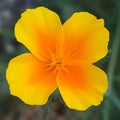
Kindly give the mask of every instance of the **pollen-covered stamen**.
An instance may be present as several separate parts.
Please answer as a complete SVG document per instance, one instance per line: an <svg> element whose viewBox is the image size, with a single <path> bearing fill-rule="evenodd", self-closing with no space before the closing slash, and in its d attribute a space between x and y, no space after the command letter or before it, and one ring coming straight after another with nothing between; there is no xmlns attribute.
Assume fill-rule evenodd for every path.
<svg viewBox="0 0 120 120"><path fill-rule="evenodd" d="M61 65L62 65L62 61L59 59L55 59L57 60L53 60L51 64L50 63L51 67L55 67L55 69L59 70Z"/></svg>
<svg viewBox="0 0 120 120"><path fill-rule="evenodd" d="M63 70L64 66L62 59L55 59L51 60L51 62L49 63L49 67L50 68L46 69L52 71L52 73L55 73L61 70Z"/></svg>
<svg viewBox="0 0 120 120"><path fill-rule="evenodd" d="M60 61L56 61L56 64L62 64L62 62Z"/></svg>

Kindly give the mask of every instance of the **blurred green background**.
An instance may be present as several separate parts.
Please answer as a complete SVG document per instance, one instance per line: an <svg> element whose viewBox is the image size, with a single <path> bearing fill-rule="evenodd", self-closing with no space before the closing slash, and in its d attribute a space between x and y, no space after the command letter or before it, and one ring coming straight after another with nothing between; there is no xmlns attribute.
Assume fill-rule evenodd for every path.
<svg viewBox="0 0 120 120"><path fill-rule="evenodd" d="M120 120L120 51L120 0L0 0L0 120ZM27 51L25 47L16 41L14 34L14 26L16 22L19 18L22 12L27 8L34 8L38 6L45 6L54 11L58 13L63 23L67 19L76 11L87 11L93 14L99 18L104 18L105 22L105 25L110 32L110 36L109 49L108 55L103 59L96 63L96 65L103 69L108 75L109 81L109 91L105 94L104 101L99 106L95 107L94 106L85 111L77 111L68 109L64 104L57 90L50 98L47 104L43 106L30 106L25 104L18 98L10 95L8 85L5 77L5 73L7 65L10 59Z"/></svg>

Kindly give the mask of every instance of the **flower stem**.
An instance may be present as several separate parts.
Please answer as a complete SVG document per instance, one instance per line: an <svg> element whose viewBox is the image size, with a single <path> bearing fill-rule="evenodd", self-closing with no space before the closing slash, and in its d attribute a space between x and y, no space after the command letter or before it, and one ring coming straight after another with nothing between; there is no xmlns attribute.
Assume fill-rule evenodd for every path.
<svg viewBox="0 0 120 120"><path fill-rule="evenodd" d="M106 95L106 99L104 103L104 111L103 116L104 114L103 119L104 120L109 120L111 105L111 103L110 103L114 94L113 93L113 81L115 69L118 56L119 51L120 37L120 15L119 13L118 19L118 23L114 39L111 53L111 57L108 68L108 75L109 85L109 89ZM119 5L118 8L118 12L120 9L120 4L117 5ZM120 103L116 103L119 104L120 104Z"/></svg>

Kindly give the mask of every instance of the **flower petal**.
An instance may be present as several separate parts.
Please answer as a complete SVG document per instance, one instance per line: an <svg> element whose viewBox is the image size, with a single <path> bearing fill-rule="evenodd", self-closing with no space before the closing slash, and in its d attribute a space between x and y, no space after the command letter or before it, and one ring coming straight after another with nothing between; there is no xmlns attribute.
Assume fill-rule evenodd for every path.
<svg viewBox="0 0 120 120"><path fill-rule="evenodd" d="M91 65L87 65L87 64L85 65L79 65L81 66L72 65L66 66L66 71L61 71L61 72L58 77L57 81L58 87L63 98L66 104L69 108L80 110L85 110L92 105L99 105L100 103L103 99L103 92L104 94L108 87L107 77L105 73L100 69L98 67Z"/></svg>
<svg viewBox="0 0 120 120"><path fill-rule="evenodd" d="M42 7L39 7L35 9L26 9L28 10L24 12L21 17L18 21L15 26L15 35L18 41L22 43L36 56L42 60L49 59L50 53L56 53L57 49L62 49L62 47L61 46L63 43L63 31L61 22L58 15L50 10L46 8ZM59 48L60 46L61 48Z"/></svg>
<svg viewBox="0 0 120 120"><path fill-rule="evenodd" d="M33 105L41 105L46 103L48 99L48 98L52 92L56 89L56 76L55 74L51 74L51 72L47 70L48 65L47 67L46 63L43 62L39 60L31 54L27 53L14 58L10 61L9 66L8 66L6 74L8 83L10 87L10 90L11 94L16 96L23 100L25 103Z"/></svg>
<svg viewBox="0 0 120 120"><path fill-rule="evenodd" d="M109 34L108 30L104 27L104 20L102 19L95 19L97 18L89 13L85 12L81 12L79 13L75 13L65 22L63 26L65 34L65 51L64 53L66 57L66 55L70 58L66 58L72 61L77 60L86 61L92 63L93 63L104 57L107 53L108 49L108 44Z"/></svg>

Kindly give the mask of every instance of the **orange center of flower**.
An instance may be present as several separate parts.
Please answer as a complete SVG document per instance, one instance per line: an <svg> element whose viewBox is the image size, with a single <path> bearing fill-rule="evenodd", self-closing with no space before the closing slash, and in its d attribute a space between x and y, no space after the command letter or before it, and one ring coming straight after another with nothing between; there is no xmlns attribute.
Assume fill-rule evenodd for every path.
<svg viewBox="0 0 120 120"><path fill-rule="evenodd" d="M60 71L62 64L62 63L61 59L56 59L52 61L50 65L55 71L56 73L56 71Z"/></svg>
<svg viewBox="0 0 120 120"><path fill-rule="evenodd" d="M51 58L49 64L48 70L52 71L52 73L56 73L60 71L65 69L65 68L62 58L56 57L55 53L54 55L53 53L50 58Z"/></svg>

